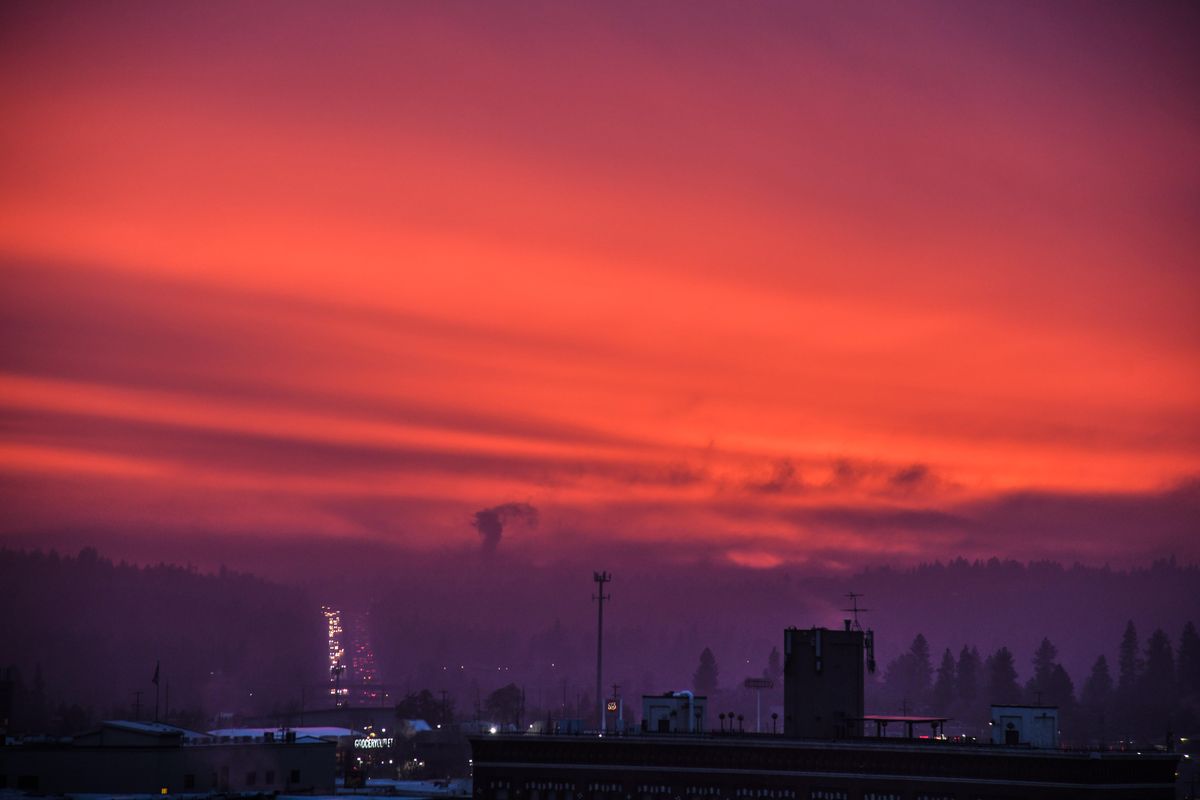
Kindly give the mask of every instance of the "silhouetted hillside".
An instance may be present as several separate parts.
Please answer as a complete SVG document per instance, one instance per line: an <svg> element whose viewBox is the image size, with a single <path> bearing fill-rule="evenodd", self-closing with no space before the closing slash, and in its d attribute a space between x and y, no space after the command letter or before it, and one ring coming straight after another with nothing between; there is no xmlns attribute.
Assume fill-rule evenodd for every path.
<svg viewBox="0 0 1200 800"><path fill-rule="evenodd" d="M161 664L160 685L164 698L169 683L171 707L191 714L264 708L298 702L301 682L312 683L322 678L319 651L323 634L315 608L301 592L240 573L199 574L195 569L164 565L141 567L110 562L88 547L75 557L0 549L0 608L4 609L4 633L0 667L13 666L19 708L14 709L14 726L46 727L61 704L80 704L98 714L132 715L136 691L141 691L142 719L154 714L155 685L151 682L157 663ZM39 670L43 701L36 701Z"/></svg>

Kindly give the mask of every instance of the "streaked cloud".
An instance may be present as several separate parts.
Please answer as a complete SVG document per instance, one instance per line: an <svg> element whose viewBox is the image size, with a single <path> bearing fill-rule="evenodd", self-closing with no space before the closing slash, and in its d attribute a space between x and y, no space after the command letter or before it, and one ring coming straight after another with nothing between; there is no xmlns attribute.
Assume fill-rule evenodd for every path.
<svg viewBox="0 0 1200 800"><path fill-rule="evenodd" d="M479 546L472 515L516 501L538 508L539 525L502 549L540 559L607 540L764 569L787 563L1033 553L1115 560L1197 554L1185 517L1200 462L1195 192L1198 179L1195 13L1187 8L985 8L922 4L904 9L697 5L515 6L133 5L111 9L22 5L7 10L1 52L0 307L0 477L6 501L0 536L80 528L370 539L404 551ZM1036 31L1071 31L1070 50Z"/></svg>

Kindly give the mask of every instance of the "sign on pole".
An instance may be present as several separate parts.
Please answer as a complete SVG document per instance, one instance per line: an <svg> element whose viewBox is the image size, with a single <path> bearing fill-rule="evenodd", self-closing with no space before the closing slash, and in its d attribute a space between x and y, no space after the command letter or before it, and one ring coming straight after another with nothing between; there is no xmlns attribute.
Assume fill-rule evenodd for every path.
<svg viewBox="0 0 1200 800"><path fill-rule="evenodd" d="M744 685L745 688L756 690L756 720L755 733L761 733L761 689L770 689L774 687L774 681L766 678L751 678L745 678Z"/></svg>

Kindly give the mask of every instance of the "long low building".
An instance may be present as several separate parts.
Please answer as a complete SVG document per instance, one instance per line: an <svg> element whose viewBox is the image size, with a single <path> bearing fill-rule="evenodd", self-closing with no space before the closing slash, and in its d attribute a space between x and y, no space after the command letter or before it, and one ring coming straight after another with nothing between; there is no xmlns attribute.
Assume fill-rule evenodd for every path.
<svg viewBox="0 0 1200 800"><path fill-rule="evenodd" d="M1075 752L923 740L863 739L845 741L799 740L768 736L549 736L504 734L473 737L475 800L850 800L1080 800L1099 798L1127 800L1173 800L1178 756L1162 753Z"/></svg>
<svg viewBox="0 0 1200 800"><path fill-rule="evenodd" d="M0 746L0 787L47 794L78 793L162 794L224 791L285 792L333 792L335 783L335 742L309 736L213 736L159 723L108 721L96 730L62 741L33 741Z"/></svg>

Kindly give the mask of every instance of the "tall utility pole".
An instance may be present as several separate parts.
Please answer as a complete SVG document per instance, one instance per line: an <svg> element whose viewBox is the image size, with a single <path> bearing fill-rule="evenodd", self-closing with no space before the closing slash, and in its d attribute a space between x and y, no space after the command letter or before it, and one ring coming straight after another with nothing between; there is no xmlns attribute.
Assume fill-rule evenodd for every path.
<svg viewBox="0 0 1200 800"><path fill-rule="evenodd" d="M599 713L598 722L599 731L605 728L605 704L602 689L602 656L603 634L603 609L605 600L610 599L610 595L604 595L604 585L612 579L611 573L603 572L594 572L594 580L598 588L597 594L593 596L593 600L598 600L598 628L597 651L596 690L596 700Z"/></svg>

